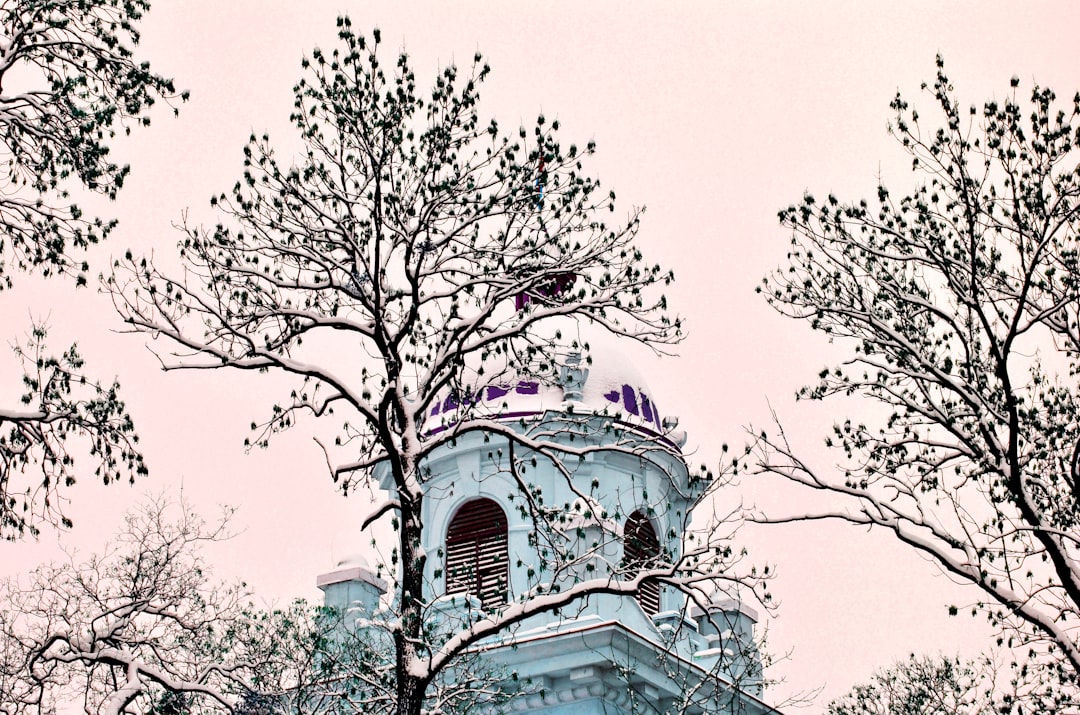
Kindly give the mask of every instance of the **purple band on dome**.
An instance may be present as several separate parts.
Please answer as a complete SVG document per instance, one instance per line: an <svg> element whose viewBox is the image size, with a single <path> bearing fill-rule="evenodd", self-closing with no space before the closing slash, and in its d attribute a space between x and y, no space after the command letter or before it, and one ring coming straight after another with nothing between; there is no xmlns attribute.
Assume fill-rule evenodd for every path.
<svg viewBox="0 0 1080 715"><path fill-rule="evenodd" d="M491 385L486 388L486 399L487 401L498 399L508 394L510 389L509 387L497 386Z"/></svg>
<svg viewBox="0 0 1080 715"><path fill-rule="evenodd" d="M462 406L497 400L506 396L512 391L519 395L534 396L539 394L540 382L533 380L523 380L514 385L488 385L473 394L449 394L443 401L435 403L430 412L431 416L450 413ZM635 416L640 416L647 422L662 428L662 414L657 404L645 394L629 384L623 384L617 389L604 393L603 397L609 402L617 404L628 413Z"/></svg>
<svg viewBox="0 0 1080 715"><path fill-rule="evenodd" d="M653 413L652 406L648 397L644 393L640 393L641 403L642 415L646 421L652 422L654 418Z"/></svg>

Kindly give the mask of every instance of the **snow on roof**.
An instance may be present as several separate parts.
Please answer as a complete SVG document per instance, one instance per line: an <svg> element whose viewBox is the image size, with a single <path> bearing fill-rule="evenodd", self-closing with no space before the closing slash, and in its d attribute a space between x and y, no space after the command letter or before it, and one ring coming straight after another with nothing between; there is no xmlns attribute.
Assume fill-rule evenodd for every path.
<svg viewBox="0 0 1080 715"><path fill-rule="evenodd" d="M605 345L590 347L587 359L575 352L568 352L562 361L560 384L549 384L527 376L500 384L486 385L467 395L448 394L430 408L429 415L432 427L428 434L435 434L454 422L463 402L473 406L476 414L503 419L518 418L542 414L547 411L570 409L576 414L606 414L660 434L665 432L663 415L653 394L638 370L618 352Z"/></svg>
<svg viewBox="0 0 1080 715"><path fill-rule="evenodd" d="M338 561L336 568L341 569L355 567L359 567L369 569L371 568L367 559L361 553L353 553L347 555Z"/></svg>

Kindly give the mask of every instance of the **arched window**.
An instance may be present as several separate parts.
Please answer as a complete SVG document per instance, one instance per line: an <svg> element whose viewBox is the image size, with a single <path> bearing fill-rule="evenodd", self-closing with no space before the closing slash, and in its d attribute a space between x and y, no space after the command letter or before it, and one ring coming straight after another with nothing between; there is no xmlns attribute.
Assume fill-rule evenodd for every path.
<svg viewBox="0 0 1080 715"><path fill-rule="evenodd" d="M624 560L630 576L636 575L642 568L648 568L655 565L660 554L659 541L652 525L646 516L639 511L635 511L627 520L624 530ZM656 615L660 609L660 584L655 581L646 581L641 586L635 597L642 610L648 615Z"/></svg>
<svg viewBox="0 0 1080 715"><path fill-rule="evenodd" d="M468 593L478 598L484 608L493 608L506 602L508 586L508 529L505 514L495 501L484 497L466 503L460 508L451 521L447 532L445 569L447 594Z"/></svg>

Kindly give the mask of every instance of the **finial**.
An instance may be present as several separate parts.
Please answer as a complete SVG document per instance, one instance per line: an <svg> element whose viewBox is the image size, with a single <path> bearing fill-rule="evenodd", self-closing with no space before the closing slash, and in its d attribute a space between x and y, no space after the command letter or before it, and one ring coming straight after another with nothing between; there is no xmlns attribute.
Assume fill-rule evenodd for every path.
<svg viewBox="0 0 1080 715"><path fill-rule="evenodd" d="M566 401L581 401L583 396L583 387L588 377L589 369L581 367L581 352L573 351L568 354L564 363L560 368L560 381Z"/></svg>

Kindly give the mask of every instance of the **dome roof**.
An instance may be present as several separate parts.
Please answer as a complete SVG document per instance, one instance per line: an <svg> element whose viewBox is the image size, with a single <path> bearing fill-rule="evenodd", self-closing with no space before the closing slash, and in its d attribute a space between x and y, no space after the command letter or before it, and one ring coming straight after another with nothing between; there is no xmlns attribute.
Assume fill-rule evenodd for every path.
<svg viewBox="0 0 1080 715"><path fill-rule="evenodd" d="M369 562L361 553L350 553L336 563L336 569L341 569L358 567L370 570L371 567Z"/></svg>
<svg viewBox="0 0 1080 715"><path fill-rule="evenodd" d="M582 386L580 402L591 411L618 416L635 424L646 425L658 432L663 431L663 418L654 395L643 377L633 364L623 356L604 349L590 351L591 363L588 367L588 374Z"/></svg>
<svg viewBox="0 0 1080 715"><path fill-rule="evenodd" d="M664 434L663 418L654 395L637 369L605 340L598 345L591 343L587 358L576 352L569 352L562 359L558 384L550 384L528 377L501 384L486 385L477 389L476 393L465 398L474 407L474 415L499 419L519 418L542 414L547 411L570 409L576 414L605 414L658 434ZM434 425L429 434L440 432L455 421L454 417L461 407L462 400L453 395L447 395L429 410L429 418Z"/></svg>

